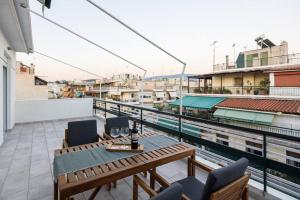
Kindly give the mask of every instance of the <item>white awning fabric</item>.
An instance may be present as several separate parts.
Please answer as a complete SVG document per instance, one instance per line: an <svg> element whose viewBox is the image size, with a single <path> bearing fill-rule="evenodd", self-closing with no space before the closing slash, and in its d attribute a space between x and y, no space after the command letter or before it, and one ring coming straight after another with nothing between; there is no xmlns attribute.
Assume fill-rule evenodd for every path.
<svg viewBox="0 0 300 200"><path fill-rule="evenodd" d="M164 98L164 92L155 92L156 97L159 98Z"/></svg>
<svg viewBox="0 0 300 200"><path fill-rule="evenodd" d="M177 92L175 91L170 91L169 94L172 98L176 98L177 96Z"/></svg>

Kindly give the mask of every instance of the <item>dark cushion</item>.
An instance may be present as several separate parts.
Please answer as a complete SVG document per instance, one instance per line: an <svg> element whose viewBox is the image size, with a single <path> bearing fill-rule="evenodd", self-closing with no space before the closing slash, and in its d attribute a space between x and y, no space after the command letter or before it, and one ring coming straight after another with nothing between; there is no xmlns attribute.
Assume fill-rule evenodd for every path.
<svg viewBox="0 0 300 200"><path fill-rule="evenodd" d="M77 121L69 122L68 125L68 144L69 146L73 146L97 142L99 138L98 139L97 128L97 124L96 120L86 120L84 121Z"/></svg>
<svg viewBox="0 0 300 200"><path fill-rule="evenodd" d="M179 183L183 188L183 193L187 196L192 200L199 200L202 194L203 188L204 188L204 184L197 179L193 176L189 176L189 177L183 179L176 182L174 183Z"/></svg>
<svg viewBox="0 0 300 200"><path fill-rule="evenodd" d="M164 190L157 195L151 198L150 200L181 200L181 196L182 196L183 189L181 185L177 183L174 183L169 187Z"/></svg>
<svg viewBox="0 0 300 200"><path fill-rule="evenodd" d="M110 130L113 128L117 128L128 127L129 129L129 121L128 117L124 116L125 117L118 117L108 118L106 119L105 130L106 134L110 135Z"/></svg>
<svg viewBox="0 0 300 200"><path fill-rule="evenodd" d="M243 176L249 163L249 162L246 158L242 158L230 165L219 169L217 169L209 173L208 177L206 182L202 193L201 200L207 200L209 199L211 194L216 191L229 184L233 182Z"/></svg>

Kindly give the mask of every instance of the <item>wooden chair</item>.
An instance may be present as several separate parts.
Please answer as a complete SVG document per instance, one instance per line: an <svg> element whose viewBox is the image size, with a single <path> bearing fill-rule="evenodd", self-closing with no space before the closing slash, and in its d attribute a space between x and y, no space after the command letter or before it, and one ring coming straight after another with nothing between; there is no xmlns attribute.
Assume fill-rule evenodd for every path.
<svg viewBox="0 0 300 200"><path fill-rule="evenodd" d="M106 123L104 127L105 127L105 133L102 135L106 138L111 138L110 133L111 129L114 128L119 128L128 127L129 129L129 118L127 116L123 116L121 117L116 117L108 118L106 119ZM147 176L147 172L143 172L143 174L146 178Z"/></svg>
<svg viewBox="0 0 300 200"><path fill-rule="evenodd" d="M247 185L250 177L250 173L245 173L247 167L249 163L247 159L243 158L236 162L231 165L215 170L197 161L190 159L188 161L188 168L198 167L204 170L209 172L207 180L205 184L201 182L195 178L195 174L191 174L188 177L175 182L181 184L183 188L183 192L182 199L189 200L241 200L248 200L248 189ZM156 194L151 192L154 191L155 181L157 181L163 188L167 188L172 185L161 176L154 169L150 171L150 187L144 190L151 196ZM137 191L136 187L132 188ZM192 172L194 170L188 170ZM133 193L137 193L134 190ZM132 200L138 200L136 198ZM152 190L150 192L149 188Z"/></svg>
<svg viewBox="0 0 300 200"><path fill-rule="evenodd" d="M181 185L177 183L172 184L172 185L163 191L159 193L156 192L150 187L140 178L136 175L134 175L133 178L133 200L137 200L138 198L138 186L142 187L152 198L149 200L181 200L182 195L182 191L183 189Z"/></svg>
<svg viewBox="0 0 300 200"><path fill-rule="evenodd" d="M95 120L85 120L83 121L77 121L69 122L68 125L68 129L65 129L65 137L63 140L63 148L85 144L92 143L104 140L104 138L100 136L97 132L97 121Z"/></svg>
<svg viewBox="0 0 300 200"><path fill-rule="evenodd" d="M106 119L106 123L104 127L105 127L105 135L103 136L107 137L111 137L110 134L112 128L119 128L128 127L129 129L129 118L127 116L124 116L120 117L116 117L108 118Z"/></svg>
<svg viewBox="0 0 300 200"><path fill-rule="evenodd" d="M63 148L85 144L87 144L101 141L105 140L105 138L100 136L97 132L97 121L95 120L86 120L82 121L77 121L69 122L68 125L68 129L65 129L65 137L63 140ZM110 191L111 187L111 184L108 184L108 188ZM116 187L116 182L113 182L113 186ZM107 135L106 138L108 137Z"/></svg>

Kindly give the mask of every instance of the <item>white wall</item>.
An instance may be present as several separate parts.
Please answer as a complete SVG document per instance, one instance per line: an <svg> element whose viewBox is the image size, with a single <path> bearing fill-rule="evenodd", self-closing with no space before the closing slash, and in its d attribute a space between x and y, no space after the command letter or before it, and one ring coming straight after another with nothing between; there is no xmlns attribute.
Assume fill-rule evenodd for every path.
<svg viewBox="0 0 300 200"><path fill-rule="evenodd" d="M16 123L34 122L38 121L53 120L71 118L84 117L93 116L93 98L73 98L71 99L59 99L37 100L16 100L16 106L15 119Z"/></svg>
<svg viewBox="0 0 300 200"><path fill-rule="evenodd" d="M35 76L31 74L21 73L16 73L16 99L19 100L35 100L35 99L39 100L44 99L48 99L48 86L46 85L35 85Z"/></svg>
<svg viewBox="0 0 300 200"><path fill-rule="evenodd" d="M300 116L294 115L289 115L283 114L281 115L275 115L272 125L282 127L295 129L300 130Z"/></svg>
<svg viewBox="0 0 300 200"><path fill-rule="evenodd" d="M3 142L4 131L3 130L4 125L3 124L3 70L3 66L7 66L7 81L8 79L7 87L8 85L7 91L8 95L7 100L7 110L8 114L7 119L7 128L9 129L13 128L14 124L14 109L15 103L14 105L15 95L15 74L16 60L16 56L15 51L6 49L10 46L8 43L1 30L0 31L0 147Z"/></svg>

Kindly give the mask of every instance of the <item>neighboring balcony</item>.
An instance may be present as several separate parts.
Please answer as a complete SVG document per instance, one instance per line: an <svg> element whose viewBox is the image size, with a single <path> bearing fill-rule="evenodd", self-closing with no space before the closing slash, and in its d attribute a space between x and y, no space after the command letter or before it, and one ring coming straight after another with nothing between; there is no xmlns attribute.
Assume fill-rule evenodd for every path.
<svg viewBox="0 0 300 200"><path fill-rule="evenodd" d="M202 87L196 88L190 93L209 94L217 94L238 95L261 95L280 96L300 96L300 87L279 87L271 86L267 87L255 86L225 86L223 87Z"/></svg>

